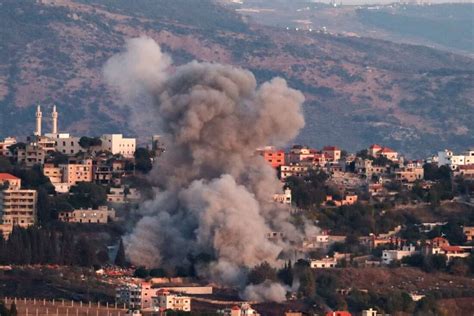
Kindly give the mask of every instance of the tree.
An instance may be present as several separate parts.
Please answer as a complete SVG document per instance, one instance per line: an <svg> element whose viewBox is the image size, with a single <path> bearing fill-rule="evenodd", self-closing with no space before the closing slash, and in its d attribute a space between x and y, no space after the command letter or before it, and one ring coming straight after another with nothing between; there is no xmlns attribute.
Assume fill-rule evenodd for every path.
<svg viewBox="0 0 474 316"><path fill-rule="evenodd" d="M144 267L138 267L134 272L134 277L141 278L143 279L148 277L149 275L149 271Z"/></svg>
<svg viewBox="0 0 474 316"><path fill-rule="evenodd" d="M116 257L114 263L118 266L123 267L127 266L124 247L122 238L120 240L119 245Z"/></svg>
<svg viewBox="0 0 474 316"><path fill-rule="evenodd" d="M93 266L96 262L96 259L95 252L92 246L88 240L84 238L81 238L76 244L76 248L75 252L77 260L77 263L81 266L85 267L89 267Z"/></svg>
<svg viewBox="0 0 474 316"><path fill-rule="evenodd" d="M71 188L70 192L75 194L70 195L69 200L68 200L71 205L77 208L90 208L88 207L96 208L105 204L107 200L107 195L106 190L103 186L92 183L85 182L81 182Z"/></svg>
<svg viewBox="0 0 474 316"><path fill-rule="evenodd" d="M18 314L18 313L15 302L12 302L10 309L10 316L17 316Z"/></svg>
<svg viewBox="0 0 474 316"><path fill-rule="evenodd" d="M145 174L149 172L152 168L151 155L149 151L145 148L137 148L134 154L135 160L135 166L136 170L140 171Z"/></svg>
<svg viewBox="0 0 474 316"><path fill-rule="evenodd" d="M0 156L0 172L3 173L9 173L12 171L13 167L13 166L8 158L3 156Z"/></svg>
<svg viewBox="0 0 474 316"><path fill-rule="evenodd" d="M84 136L80 138L79 143L80 146L85 149L90 149L90 147L101 146L102 144L102 143L101 139L96 137L92 138Z"/></svg>
<svg viewBox="0 0 474 316"><path fill-rule="evenodd" d="M271 266L268 262L264 262L256 266L250 271L248 275L247 282L250 284L254 284L256 285L265 282L266 280L275 281L277 280L277 273L276 269Z"/></svg>

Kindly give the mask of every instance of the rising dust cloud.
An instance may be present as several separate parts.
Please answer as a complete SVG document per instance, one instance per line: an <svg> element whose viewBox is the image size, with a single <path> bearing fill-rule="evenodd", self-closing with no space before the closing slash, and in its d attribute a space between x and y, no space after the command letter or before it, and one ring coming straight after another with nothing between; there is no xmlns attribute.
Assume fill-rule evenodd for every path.
<svg viewBox="0 0 474 316"><path fill-rule="evenodd" d="M285 80L278 77L259 86L252 72L232 66L194 61L184 65L172 67L172 60L151 38L142 37L128 40L124 51L112 57L104 67L104 75L109 85L117 89L125 99L145 92L153 102L147 114L149 119L161 131L167 145L166 153L156 161L150 176L156 191L155 198L142 204L138 212L141 218L125 238L126 252L133 264L151 267L169 267L189 265L192 258L204 253L211 258L211 262L198 266L197 274L220 284L244 287L247 270L264 261L277 267L281 266L280 258L288 252L292 245L317 229L309 223L300 230L290 223L288 210L272 201L273 194L281 191L281 185L274 171L262 158L255 154L255 149L268 144L283 145L292 140L304 125L302 110L304 96L299 91L289 88ZM244 298L261 301L281 301L285 299L285 288L281 284L268 282L257 286L251 285L241 291ZM269 240L266 235L273 231L284 232L283 240Z"/></svg>

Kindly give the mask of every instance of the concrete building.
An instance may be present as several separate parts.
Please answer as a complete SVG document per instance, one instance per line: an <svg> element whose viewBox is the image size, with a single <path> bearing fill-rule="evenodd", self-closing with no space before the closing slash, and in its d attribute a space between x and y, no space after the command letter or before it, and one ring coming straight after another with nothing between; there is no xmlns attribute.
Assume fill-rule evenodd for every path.
<svg viewBox="0 0 474 316"><path fill-rule="evenodd" d="M21 179L8 173L0 173L0 187L2 187L5 189L20 189L21 187Z"/></svg>
<svg viewBox="0 0 474 316"><path fill-rule="evenodd" d="M371 308L367 310L363 310L361 315L364 316L380 316L383 314L378 313L378 311Z"/></svg>
<svg viewBox="0 0 474 316"><path fill-rule="evenodd" d="M382 156L392 161L397 161L398 159L398 153L392 149L388 147L383 147L377 144L373 144L367 150L369 155L376 158Z"/></svg>
<svg viewBox="0 0 474 316"><path fill-rule="evenodd" d="M329 195L326 196L326 204L331 204L331 203L338 207L340 206L351 205L357 203L358 199L358 195L354 194L347 194L341 200L337 200L333 199L333 196Z"/></svg>
<svg viewBox="0 0 474 316"><path fill-rule="evenodd" d="M10 152L9 147L17 143L15 138L11 137L8 137L0 141L0 156L7 157L11 157L14 155Z"/></svg>
<svg viewBox="0 0 474 316"><path fill-rule="evenodd" d="M80 139L79 137L70 136L70 134L66 133L51 133L44 135L53 141L54 141L55 150L66 155L70 155L70 156L78 154L80 152L85 152L84 148L79 145Z"/></svg>
<svg viewBox="0 0 474 316"><path fill-rule="evenodd" d="M35 165L43 165L46 157L46 151L43 147L37 144L33 143L32 144L28 144L23 148L17 148L14 154L16 158L18 164L22 164L28 167L32 167Z"/></svg>
<svg viewBox="0 0 474 316"><path fill-rule="evenodd" d="M187 296L182 296L177 294L173 294L169 291L165 289L161 289L156 292L156 296L152 298L153 302L153 309L159 311L173 310L174 311L183 311L187 312L191 311L191 298Z"/></svg>
<svg viewBox="0 0 474 316"><path fill-rule="evenodd" d="M60 212L58 217L59 221L70 223L93 223L106 224L111 220L115 220L115 210L106 206L101 206L97 209L77 209L72 211L68 211Z"/></svg>
<svg viewBox="0 0 474 316"><path fill-rule="evenodd" d="M463 178L472 180L473 178L474 180L474 164L470 164L468 165L461 165L456 168L453 172L454 177L462 176Z"/></svg>
<svg viewBox="0 0 474 316"><path fill-rule="evenodd" d="M285 164L286 159L285 158L285 153L283 150L279 150L275 149L276 148L272 146L268 146L266 147L257 149L257 153L263 157L273 168L277 168Z"/></svg>
<svg viewBox="0 0 474 316"><path fill-rule="evenodd" d="M310 169L308 165L296 164L292 164L288 165L282 165L280 168L280 179L283 181L287 178L292 176L301 177L305 176L308 172L309 168Z"/></svg>
<svg viewBox="0 0 474 316"><path fill-rule="evenodd" d="M224 316L260 316L260 315L256 310L252 308L250 304L246 303L243 303L239 306L236 305L231 308L220 310L217 313Z"/></svg>
<svg viewBox="0 0 474 316"><path fill-rule="evenodd" d="M424 176L424 168L421 166L406 166L397 169L396 168L394 172L395 176L395 180L403 182L407 182L410 183L414 182L418 180L422 180Z"/></svg>
<svg viewBox="0 0 474 316"><path fill-rule="evenodd" d="M335 268L337 264L337 260L335 258L325 257L327 258L320 259L310 260L310 267L314 269L320 269L331 268Z"/></svg>
<svg viewBox="0 0 474 316"><path fill-rule="evenodd" d="M400 260L405 257L410 256L416 253L417 253L415 246L411 245L407 246L403 246L401 250L383 250L382 255L382 262L385 264L389 264L396 260Z"/></svg>
<svg viewBox="0 0 474 316"><path fill-rule="evenodd" d="M118 305L124 304L128 307L134 308L135 307L140 308L142 299L141 295L142 291L141 290L141 286L136 284L126 284L116 288L116 295L115 300Z"/></svg>
<svg viewBox="0 0 474 316"><path fill-rule="evenodd" d="M116 203L120 204L125 203L137 203L141 200L141 195L139 191L135 188L129 188L122 186L123 187L115 188L110 188L110 193L107 194L107 201L111 203Z"/></svg>
<svg viewBox="0 0 474 316"><path fill-rule="evenodd" d="M133 158L136 148L136 138L123 138L123 134L106 134L101 137L102 144L101 146L102 150L108 151L115 155L116 154L120 154L126 158Z"/></svg>
<svg viewBox="0 0 474 316"><path fill-rule="evenodd" d="M292 201L292 195L291 190L290 188L286 188L282 194L276 194L273 196L273 200L278 203L291 205Z"/></svg>
<svg viewBox="0 0 474 316"><path fill-rule="evenodd" d="M327 160L332 161L339 161L341 158L341 149L335 146L325 146L322 151Z"/></svg>
<svg viewBox="0 0 474 316"><path fill-rule="evenodd" d="M463 232L467 239L467 241L470 241L474 240L474 226L464 226L463 228Z"/></svg>
<svg viewBox="0 0 474 316"><path fill-rule="evenodd" d="M438 152L438 166L442 166L444 165L449 166L452 170L456 170L459 166L468 165L474 164L474 149L469 150L462 154L458 155L454 154L451 150L446 149L443 151Z"/></svg>
<svg viewBox="0 0 474 316"><path fill-rule="evenodd" d="M62 170L62 183L66 183L71 186L73 186L80 182L93 182L93 174L92 159L84 159L74 163L64 164L58 165Z"/></svg>
<svg viewBox="0 0 474 316"><path fill-rule="evenodd" d="M8 237L14 226L17 226L25 228L36 223L36 215L37 194L36 190L24 190L16 188L14 189L7 189L0 192L0 215L1 223L0 227L5 237Z"/></svg>
<svg viewBox="0 0 474 316"><path fill-rule="evenodd" d="M424 255L434 255L438 254L445 255L449 261L454 258L467 258L471 253L473 246L458 246L450 245L449 241L442 237L436 237L426 243L422 250Z"/></svg>

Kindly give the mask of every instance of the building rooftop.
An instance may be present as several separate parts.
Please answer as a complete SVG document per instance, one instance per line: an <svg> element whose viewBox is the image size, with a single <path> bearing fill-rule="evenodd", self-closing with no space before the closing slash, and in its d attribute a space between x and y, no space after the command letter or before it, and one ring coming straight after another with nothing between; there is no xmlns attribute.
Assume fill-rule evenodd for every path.
<svg viewBox="0 0 474 316"><path fill-rule="evenodd" d="M18 180L21 179L8 173L0 173L0 180Z"/></svg>

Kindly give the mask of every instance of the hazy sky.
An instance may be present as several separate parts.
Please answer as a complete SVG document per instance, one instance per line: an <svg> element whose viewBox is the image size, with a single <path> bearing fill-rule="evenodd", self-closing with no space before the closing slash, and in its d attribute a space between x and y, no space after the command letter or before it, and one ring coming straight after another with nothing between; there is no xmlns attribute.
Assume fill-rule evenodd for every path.
<svg viewBox="0 0 474 316"><path fill-rule="evenodd" d="M386 4L393 3L399 1L389 0L342 0L342 4L351 5L374 4ZM300 3L304 1L296 0L256 0L258 1L252 0L241 0L242 2L247 3L253 3L257 2L266 4L270 5L277 1L281 2L294 3ZM440 0L418 0L418 1L434 3L473 3L473 0L456 0L452 1ZM330 0L315 0L313 1L307 1L310 2L330 3ZM411 0L403 0L404 3ZM336 0L338 4L341 0Z"/></svg>

